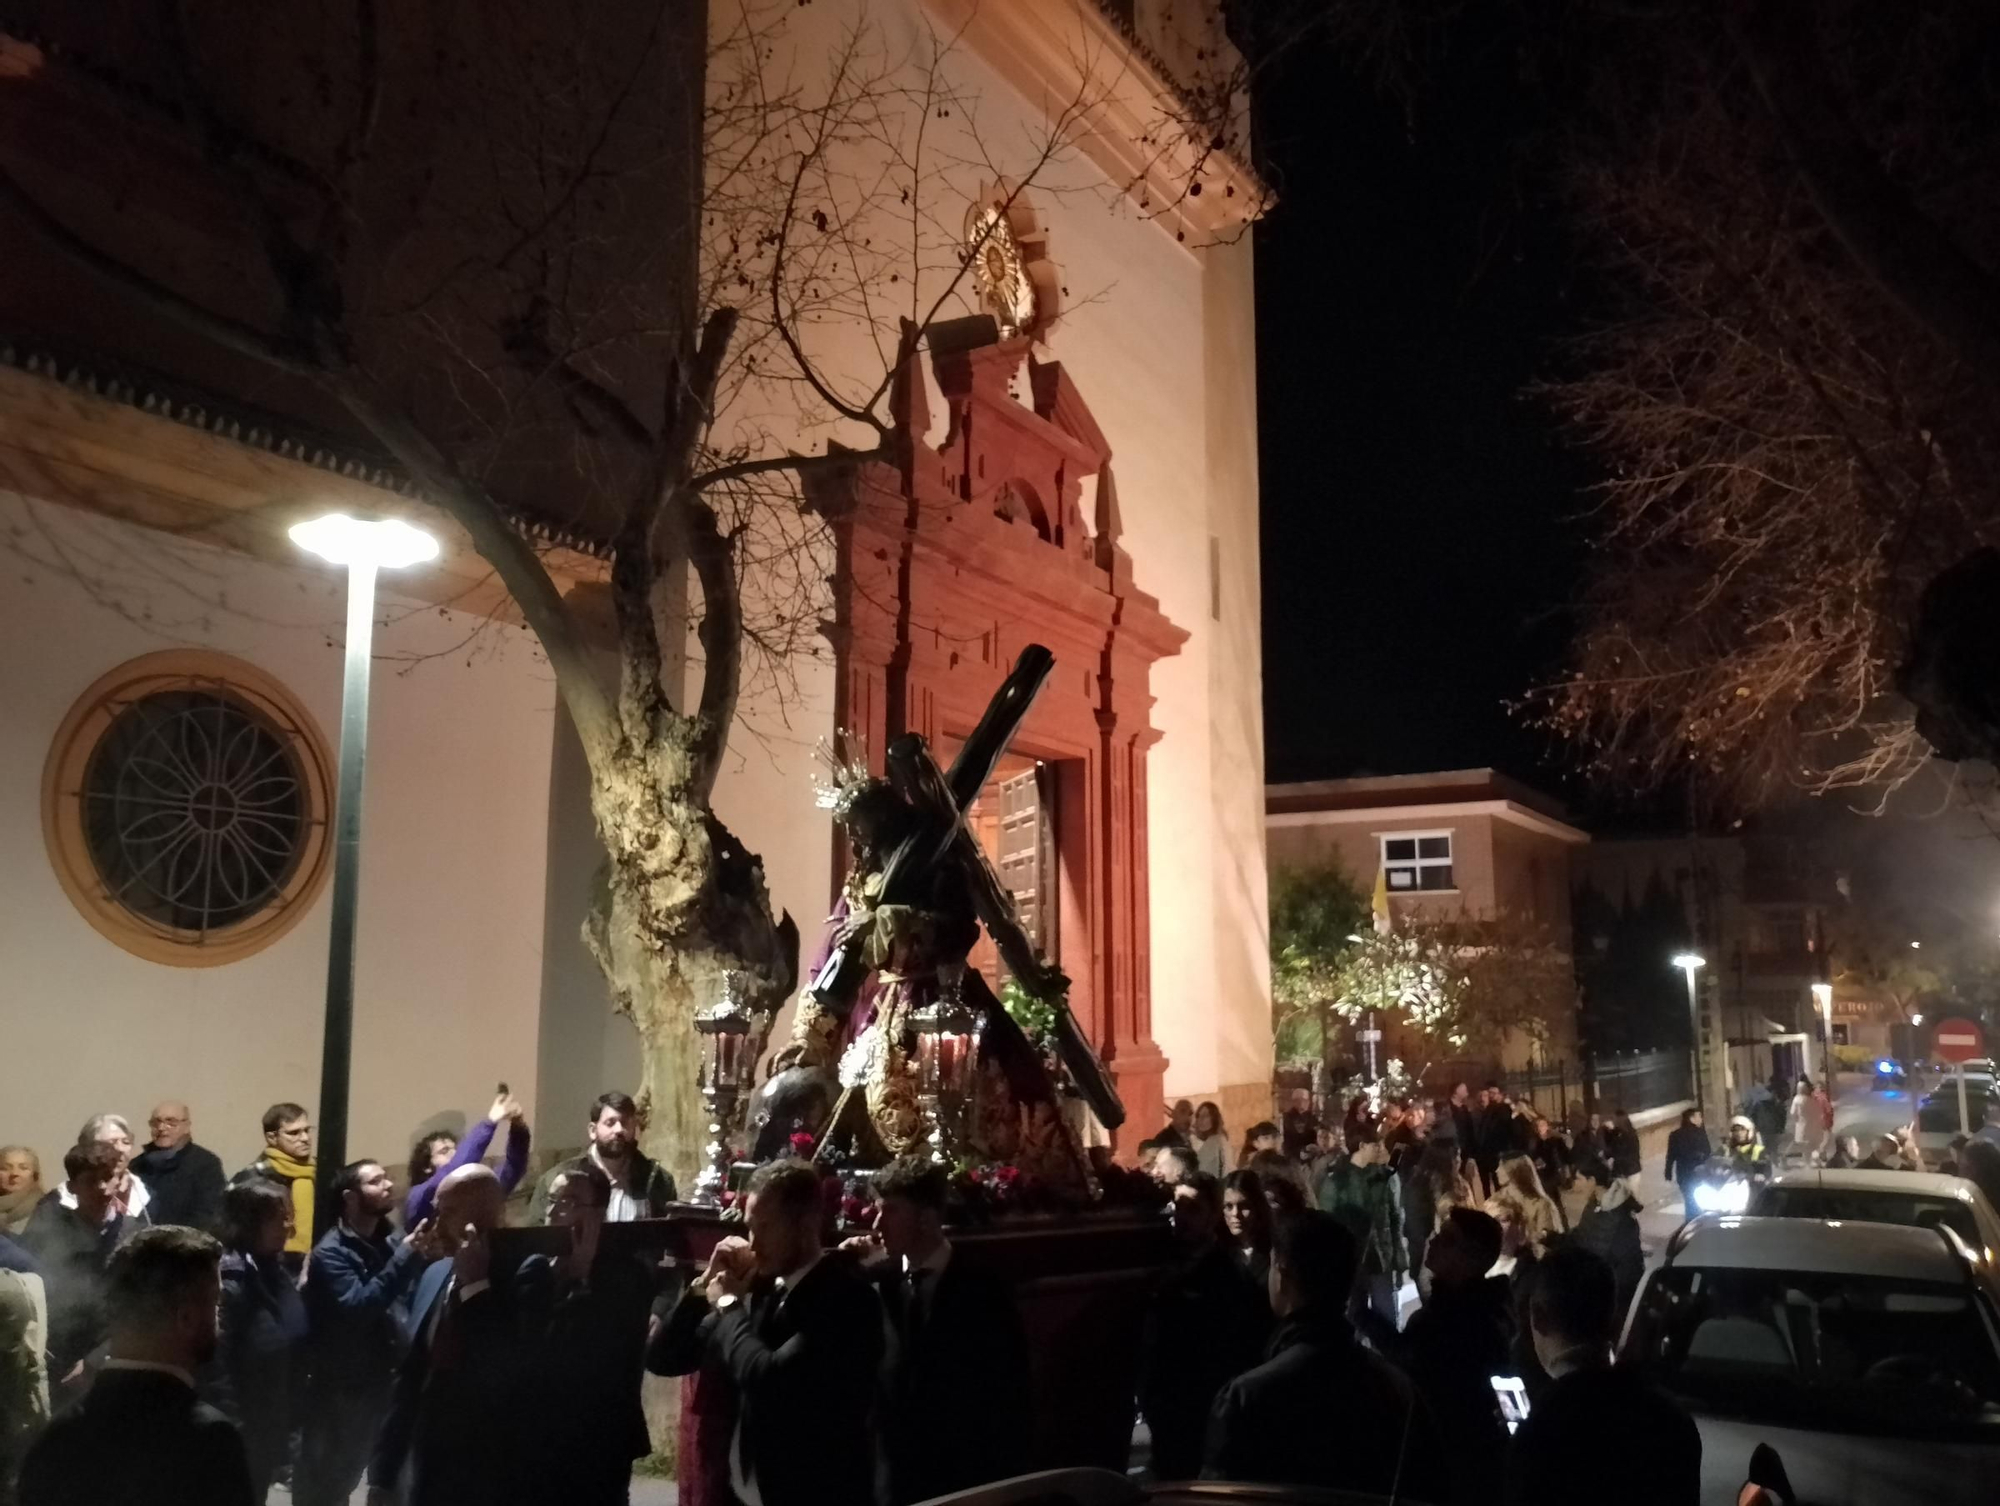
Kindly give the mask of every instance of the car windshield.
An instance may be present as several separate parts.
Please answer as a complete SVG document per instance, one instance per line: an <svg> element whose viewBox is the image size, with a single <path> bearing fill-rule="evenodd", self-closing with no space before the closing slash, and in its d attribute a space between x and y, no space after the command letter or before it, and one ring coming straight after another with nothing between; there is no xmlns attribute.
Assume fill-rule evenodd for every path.
<svg viewBox="0 0 2000 1506"><path fill-rule="evenodd" d="M1824 1273L1669 1266L1647 1283L1628 1330L1623 1356L1700 1413L1788 1422L1814 1430L1992 1438L2000 1433L2000 1343L1990 1306L1966 1287Z"/></svg>
<svg viewBox="0 0 2000 1506"><path fill-rule="evenodd" d="M1954 1092L1946 1095L1935 1095L1925 1101L1920 1108L1917 1116L1919 1133L1959 1133L1961 1128L1957 1096ZM1968 1089L1966 1109L1968 1126L1976 1131L1982 1120L1986 1098L1985 1094Z"/></svg>
<svg viewBox="0 0 2000 1506"><path fill-rule="evenodd" d="M1750 1210L1757 1215L1951 1228L1975 1251L1983 1244L1971 1207L1956 1199L1891 1190L1871 1190L1807 1186L1775 1186L1764 1189Z"/></svg>

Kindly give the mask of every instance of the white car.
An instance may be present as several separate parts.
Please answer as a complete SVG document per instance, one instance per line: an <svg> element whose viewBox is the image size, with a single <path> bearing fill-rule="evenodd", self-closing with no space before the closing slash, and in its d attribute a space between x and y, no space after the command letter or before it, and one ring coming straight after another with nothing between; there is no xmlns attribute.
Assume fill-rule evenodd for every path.
<svg viewBox="0 0 2000 1506"><path fill-rule="evenodd" d="M2000 1477L2000 1307L1973 1254L1952 1230L1866 1222L1704 1216L1685 1226L1670 1242L1662 1266L1647 1275L1627 1321L1619 1362L1640 1370L1690 1410L1703 1435L1703 1506L1732 1506L1759 1443L1777 1450L1801 1504L1828 1506L1990 1506Z"/></svg>
<svg viewBox="0 0 2000 1506"><path fill-rule="evenodd" d="M1952 1228L1979 1257L1990 1280L2000 1268L2000 1216L1974 1183L1963 1178L1931 1173L1849 1169L1802 1169L1783 1173L1752 1196L1747 1211L1752 1215Z"/></svg>
<svg viewBox="0 0 2000 1506"><path fill-rule="evenodd" d="M1966 1130L1962 1131L1956 1086L1949 1084L1924 1098L1916 1115L1916 1141L1926 1165L1936 1167L1948 1153L1951 1141L1962 1132L1977 1133L1982 1126L1987 1099L2000 1091L1989 1081L1982 1084L1968 1079L1966 1094Z"/></svg>

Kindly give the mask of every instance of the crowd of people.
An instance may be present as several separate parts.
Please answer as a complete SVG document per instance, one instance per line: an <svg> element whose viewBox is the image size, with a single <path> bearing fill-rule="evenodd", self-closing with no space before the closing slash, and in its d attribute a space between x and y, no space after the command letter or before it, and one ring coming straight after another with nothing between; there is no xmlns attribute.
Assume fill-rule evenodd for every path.
<svg viewBox="0 0 2000 1506"><path fill-rule="evenodd" d="M660 1216L677 1195L670 1173L639 1151L636 1105L614 1092L592 1105L583 1153L555 1163L526 1194L527 1219L567 1232L502 1271L491 1238L529 1166L531 1138L518 1103L504 1091L465 1136L427 1135L401 1164L359 1159L320 1181L306 1111L283 1102L263 1116L264 1151L233 1176L195 1140L188 1106L162 1102L141 1150L121 1116L93 1115L47 1187L32 1151L0 1148L0 1496L31 1506L76 1502L260 1502L279 1480L303 1506L344 1504L364 1481L378 1506L485 1499L624 1502L634 1461L652 1448L639 1398L644 1372L689 1378L680 1492L689 1506L855 1500L898 1506L1015 1474L1033 1465L1029 1344L1006 1279L948 1238L946 1172L925 1160L894 1164L874 1181L873 1231L830 1247L827 1182L796 1159L761 1167L739 1203L743 1235L722 1239L697 1280L664 1279L648 1260L603 1259L606 1226ZM1178 1253L1149 1296L1132 1397L1156 1476L1315 1485L1432 1501L1579 1499L1635 1454L1647 1463L1620 1496L1669 1503L1695 1499L1700 1437L1672 1403L1613 1367L1612 1341L1642 1276L1639 1136L1621 1114L1561 1127L1499 1090L1460 1084L1438 1102L1354 1100L1324 1123L1306 1094L1235 1139L1216 1104L1179 1103L1142 1155L1170 1212ZM1670 1141L1665 1176L1681 1184L1711 1153L1698 1113ZM2000 1161L1999 1117L1958 1153L1983 1169ZM1749 1120L1730 1128L1729 1154L1763 1153ZM1509 1386L1529 1404L1510 1427Z"/></svg>
<svg viewBox="0 0 2000 1506"><path fill-rule="evenodd" d="M554 1164L533 1188L524 1218L567 1235L500 1270L492 1237L529 1162L530 1136L518 1104L504 1091L465 1136L430 1135L412 1147L402 1187L383 1160L352 1161L322 1185L335 1204L308 1240L317 1181L309 1119L297 1105L277 1104L264 1118L265 1151L233 1178L194 1139L186 1105L161 1104L143 1155L117 1115L93 1117L63 1159L63 1180L43 1188L37 1156L6 1149L8 1231L0 1241L0 1499L26 1506L260 1502L282 1480L299 1506L343 1506L365 1481L370 1503L445 1506L481 1499L614 1504L628 1500L633 1463L653 1449L639 1395L644 1372L695 1377L696 1398L729 1395L727 1434L681 1460L684 1503L911 1502L1017 1473L1030 1465L1028 1342L1006 1280L953 1248L945 1233L947 1174L929 1161L898 1163L876 1179L874 1230L828 1250L826 1185L819 1170L792 1159L761 1169L740 1200L743 1236L722 1240L703 1275L686 1285L629 1250L604 1258L606 1225L659 1217L677 1197L673 1176L640 1151L634 1101L608 1092L592 1106L584 1152ZM485 1160L503 1125L507 1147L497 1167Z"/></svg>
<svg viewBox="0 0 2000 1506"><path fill-rule="evenodd" d="M1255 1123L1233 1149L1234 1170L1216 1175L1213 1147L1230 1144L1216 1104L1175 1103L1166 1126L1141 1148L1142 1160L1170 1191L1184 1258L1154 1297L1140 1362L1139 1407L1150 1431L1152 1471L1161 1479L1211 1478L1306 1485L1430 1501L1561 1501L1591 1499L1613 1477L1621 1500L1691 1503L1699 1497L1700 1438L1691 1420L1670 1400L1612 1366L1612 1342L1642 1278L1640 1137L1625 1114L1594 1115L1568 1131L1492 1083L1477 1095L1463 1082L1441 1101L1351 1099L1338 1123L1322 1122L1307 1091L1296 1091L1279 1120ZM1519 1384L1528 1416L1511 1431L1496 1376ZM1414 1282L1418 1304L1402 1319L1404 1279Z"/></svg>

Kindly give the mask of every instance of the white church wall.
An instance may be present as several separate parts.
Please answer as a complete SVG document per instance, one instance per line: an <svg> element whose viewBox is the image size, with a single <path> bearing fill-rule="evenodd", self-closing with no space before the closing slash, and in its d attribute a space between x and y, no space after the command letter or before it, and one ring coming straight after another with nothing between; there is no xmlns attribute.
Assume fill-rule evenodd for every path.
<svg viewBox="0 0 2000 1506"><path fill-rule="evenodd" d="M0 706L0 1035L0 1140L32 1143L57 1178L61 1153L89 1113L113 1109L138 1123L161 1097L186 1098L200 1139L235 1167L260 1146L259 1117L269 1102L295 1098L316 1115L328 927L327 890L289 933L249 958L216 968L170 967L132 956L90 927L59 887L42 841L42 767L60 720L97 677L135 657L167 647L202 646L241 658L281 680L310 711L331 748L338 734L344 585L329 569L285 569L0 492ZM553 681L523 633L385 597L380 605L364 835L350 1151L402 1163L418 1130L481 1112L503 1079L535 1110ZM45 562L59 552L83 566L83 578Z"/></svg>
<svg viewBox="0 0 2000 1506"><path fill-rule="evenodd" d="M1261 661L1250 242L1193 250L1151 221L1081 152L1065 152L1028 189L1066 288L1066 314L1041 354L1063 362L1110 441L1124 533L1136 580L1191 637L1183 651L1155 667L1153 723L1163 736L1149 759L1151 948L1154 1036L1169 1058L1168 1093L1206 1093L1268 1084L1270 1052L1262 808ZM832 671L824 656L802 664L799 691L755 697L718 790L718 811L765 859L776 899L798 919L808 954L830 890L831 826L810 802L811 744L832 726ZM1041 111L962 44L944 65L961 107L927 125L926 150L958 164L928 181L927 236L958 224L990 175L1021 172L1047 132ZM792 11L772 70L811 86L861 8L850 3ZM852 320L813 323L807 338L846 392L865 391L882 368L878 348ZM922 58L927 44L918 0L868 7L880 57ZM926 309L947 274L931 243L917 306ZM877 250L910 231L891 215L865 227ZM739 399L743 419L771 429L771 403ZM800 435L814 449L827 434ZM1211 581L1211 538L1220 579Z"/></svg>

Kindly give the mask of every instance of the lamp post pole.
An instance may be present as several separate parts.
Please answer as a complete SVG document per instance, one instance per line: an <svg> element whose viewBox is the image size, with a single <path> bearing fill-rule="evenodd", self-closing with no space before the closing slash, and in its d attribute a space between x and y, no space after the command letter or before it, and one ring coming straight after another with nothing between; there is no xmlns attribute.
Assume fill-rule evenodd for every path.
<svg viewBox="0 0 2000 1506"><path fill-rule="evenodd" d="M1681 953L1673 959L1674 965L1682 970L1686 979L1690 1019L1691 1041L1692 1085L1697 1109L1706 1112L1702 1059L1697 971L1705 965L1705 959L1693 953Z"/></svg>
<svg viewBox="0 0 2000 1506"><path fill-rule="evenodd" d="M435 539L396 519L365 521L334 513L291 528L292 541L347 570L348 584L340 740L333 824L334 868L318 1111L319 1196L315 1197L315 1238L340 1215L330 1185L347 1160L360 864L360 843L367 744L374 598L378 571L432 560L438 552Z"/></svg>
<svg viewBox="0 0 2000 1506"><path fill-rule="evenodd" d="M376 562L370 557L349 562L341 726L336 794L331 918L319 1096L319 1160L327 1181L345 1164L350 1088L362 804L367 742ZM316 1224L331 1225L330 1199L315 1199Z"/></svg>

